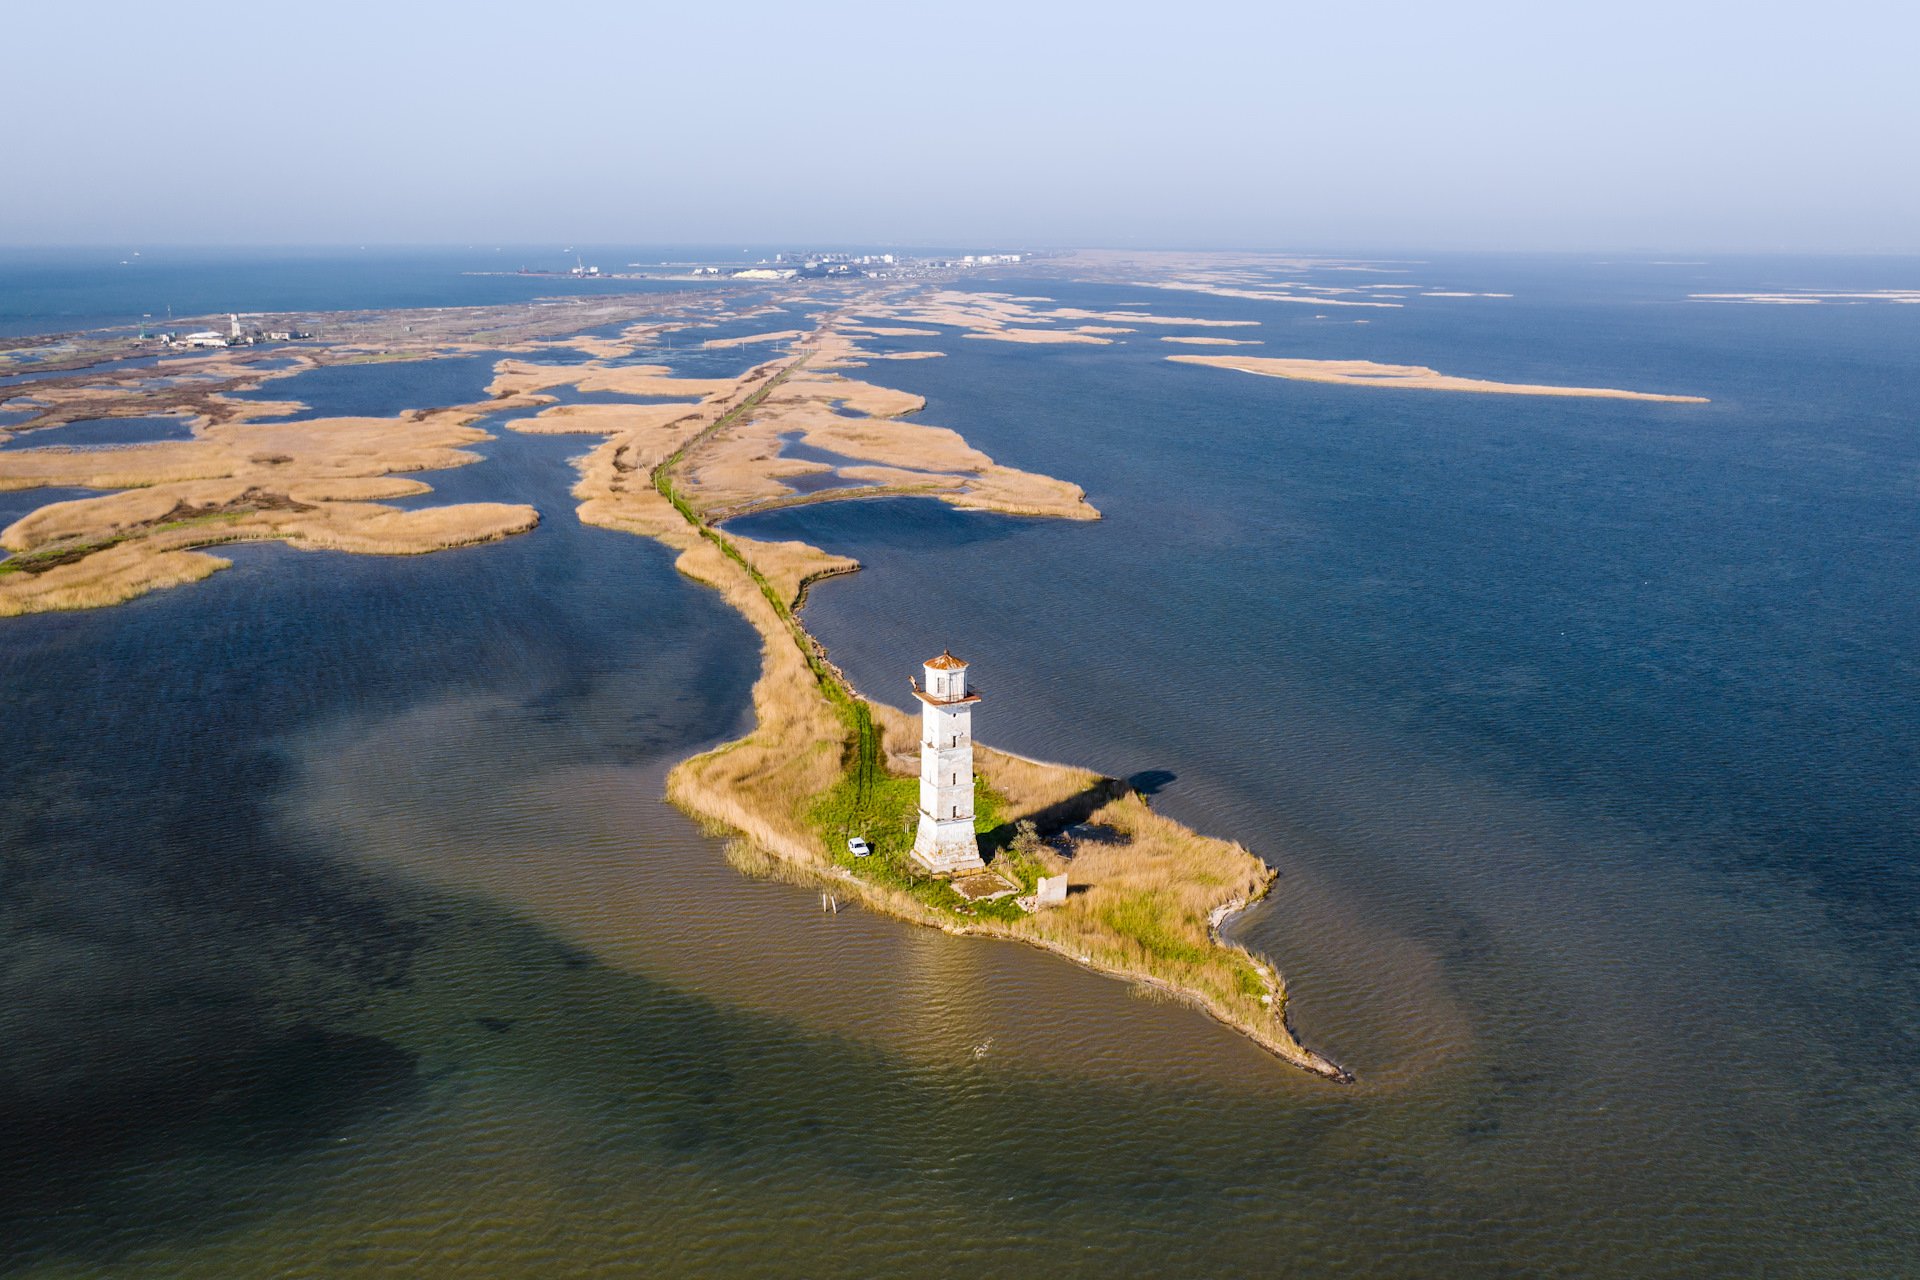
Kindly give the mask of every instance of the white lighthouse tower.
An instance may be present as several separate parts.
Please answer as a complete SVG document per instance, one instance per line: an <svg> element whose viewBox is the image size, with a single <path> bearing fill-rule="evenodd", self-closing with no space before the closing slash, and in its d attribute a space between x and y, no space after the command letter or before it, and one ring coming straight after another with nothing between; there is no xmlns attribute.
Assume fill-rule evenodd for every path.
<svg viewBox="0 0 1920 1280"><path fill-rule="evenodd" d="M966 663L946 651L924 664L925 686L915 685L914 692L923 704L922 750L918 828L912 858L928 870L942 875L983 869L975 831L971 713L980 696L968 692Z"/></svg>

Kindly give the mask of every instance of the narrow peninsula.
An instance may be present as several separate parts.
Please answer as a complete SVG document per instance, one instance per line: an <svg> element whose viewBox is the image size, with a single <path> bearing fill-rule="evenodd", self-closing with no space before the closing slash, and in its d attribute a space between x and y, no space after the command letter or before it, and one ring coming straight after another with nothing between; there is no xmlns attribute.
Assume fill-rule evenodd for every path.
<svg viewBox="0 0 1920 1280"><path fill-rule="evenodd" d="M50 488L52 500L0 531L0 614L105 606L204 577L227 563L206 548L250 538L362 553L405 554L513 536L539 523L531 506L477 502L402 510L385 501L429 492L402 474L468 464L492 429L598 438L575 462L580 520L654 539L677 550L680 571L714 588L759 631L763 666L752 691L757 723L747 736L681 763L668 777L669 798L730 839L729 858L743 870L821 885L883 912L953 933L1020 941L1189 1002L1288 1062L1338 1082L1349 1073L1300 1043L1289 1026L1286 983L1273 962L1221 936L1226 919L1269 893L1277 873L1241 844L1203 836L1159 814L1125 782L968 743L969 796L947 804L952 849L970 835L979 859L915 860L922 732L915 718L858 692L800 620L809 585L860 566L807 543L757 541L724 528L735 517L808 503L914 495L981 512L1081 521L1100 518L1077 485L1000 464L948 428L919 420L922 398L849 375L873 361L939 358L939 350L863 350L861 342L960 330L965 337L1020 343L1101 344L1154 325L1236 329L1253 322L1037 305L1051 300L911 285L810 294L811 325L705 340L702 352L766 346L776 353L736 376L680 377L662 346L675 334L778 312L792 325L794 296L739 301L707 296L302 318L333 329L328 343L127 361L132 339L84 336L12 353L32 374L0 393L15 420L1 436L0 490ZM300 417L304 404L243 395L308 368L474 355L495 355L485 400L382 418ZM191 437L100 448L33 447L69 422L180 414Z"/></svg>
<svg viewBox="0 0 1920 1280"><path fill-rule="evenodd" d="M849 305L725 388L687 378L679 405L557 405L509 425L527 431L578 431L604 437L578 464L581 520L654 538L679 551L678 569L718 590L761 633L763 668L752 694L758 723L748 735L682 763L669 776L669 796L730 840L729 855L742 870L825 886L893 915L955 933L1019 940L1188 1001L1290 1063L1342 1083L1350 1074L1302 1044L1290 1029L1285 981L1274 963L1220 936L1224 920L1268 893L1277 873L1239 843L1202 836L1158 814L1127 784L1078 769L976 746L975 832L991 867L1015 892L975 898L953 879L929 874L913 859L920 730L915 718L857 692L800 620L808 586L859 565L801 542L764 542L725 531L727 518L794 504L898 495L925 496L967 509L1077 520L1099 518L1077 486L997 464L949 430L907 419L923 407L920 398L846 376L865 357L842 317L879 308ZM603 369L501 362L498 394L595 382ZM787 481L835 468L780 453L787 439L839 454L841 487L803 492ZM1049 910L1027 911L1017 900L1063 874L1074 891ZM650 373L649 395L672 396L674 378ZM869 854L847 847L855 834L871 841Z"/></svg>

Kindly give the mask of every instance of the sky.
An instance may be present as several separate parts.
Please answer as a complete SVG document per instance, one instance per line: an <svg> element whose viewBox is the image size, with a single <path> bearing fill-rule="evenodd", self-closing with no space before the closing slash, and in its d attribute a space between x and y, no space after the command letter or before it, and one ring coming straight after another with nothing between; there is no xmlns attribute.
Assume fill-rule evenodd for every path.
<svg viewBox="0 0 1920 1280"><path fill-rule="evenodd" d="M943 246L1920 252L1920 5L1887 3L1485 2L1051 3L593 3L586 0L261 4L9 0L1 25L0 244L794 243Z"/></svg>

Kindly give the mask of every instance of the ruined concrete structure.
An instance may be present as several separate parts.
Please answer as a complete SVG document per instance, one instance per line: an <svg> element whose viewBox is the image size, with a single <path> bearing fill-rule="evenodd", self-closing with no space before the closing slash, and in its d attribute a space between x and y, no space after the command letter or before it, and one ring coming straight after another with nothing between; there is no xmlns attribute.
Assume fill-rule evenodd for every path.
<svg viewBox="0 0 1920 1280"><path fill-rule="evenodd" d="M968 690L967 664L947 651L924 663L925 685L913 688L923 705L922 750L918 828L912 858L926 869L942 876L983 869L974 827L974 799L971 712L980 697Z"/></svg>

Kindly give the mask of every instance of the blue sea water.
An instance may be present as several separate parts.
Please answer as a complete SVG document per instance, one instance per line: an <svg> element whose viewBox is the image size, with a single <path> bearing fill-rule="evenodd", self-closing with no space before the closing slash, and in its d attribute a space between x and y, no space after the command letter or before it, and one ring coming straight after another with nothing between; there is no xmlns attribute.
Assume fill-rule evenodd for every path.
<svg viewBox="0 0 1920 1280"><path fill-rule="evenodd" d="M0 249L0 337L130 325L165 325L169 313L180 318L229 312L258 313L490 305L552 296L687 290L698 282L575 278L567 274L581 257L609 272L695 256L758 260L736 247L699 251L639 246L582 246L580 253L565 253L557 246L476 246L465 248L260 249L151 246L137 250ZM521 269L555 274L518 275Z"/></svg>
<svg viewBox="0 0 1920 1280"><path fill-rule="evenodd" d="M1708 395L1704 406L1327 387L1170 363L1159 335L1229 331L1147 325L1106 347L1035 348L950 338L897 341L947 355L870 368L998 460L1083 484L1102 522L1013 521L912 499L802 507L736 522L752 536L806 538L867 566L812 592L808 622L864 690L899 702L914 662L947 645L976 664L984 741L1136 778L1165 812L1253 846L1283 872L1276 894L1235 928L1288 972L1300 1032L1360 1074L1348 1090L1298 1076L1203 1019L1025 950L941 937L856 913L821 915L808 891L741 879L658 795L665 766L742 725L758 647L752 633L651 543L578 524L567 492L582 441L499 432L479 464L424 476L439 501L532 501L541 529L499 545L396 560L244 547L223 574L111 610L0 621L0 1270L22 1274L375 1274L421 1263L486 1274L760 1274L1895 1275L1914 1270L1920 953L1920 510L1920 309L1883 304L1762 307L1687 300L1704 291L1913 287L1911 261L1767 260L1680 264L1465 257L1412 263L1388 279L1513 297L1409 299L1404 308L1351 311L1035 277L983 286L1082 306L1256 321L1250 353L1427 364L1449 374ZM268 385L325 413L385 413L483 398L488 359L322 369ZM753 364L752 348L661 355L690 376Z"/></svg>
<svg viewBox="0 0 1920 1280"><path fill-rule="evenodd" d="M232 399L296 403L304 407L278 417L389 416L415 404L423 406L450 406L483 401L497 362L506 357L504 352L483 352L422 361L379 361L364 365L345 364L310 368L265 382L255 389L231 392Z"/></svg>
<svg viewBox="0 0 1920 1280"><path fill-rule="evenodd" d="M7 441L0 441L0 449L56 446L71 448L98 448L165 440L182 440L191 438L191 419L181 415L151 415L123 418L86 419L17 434Z"/></svg>

